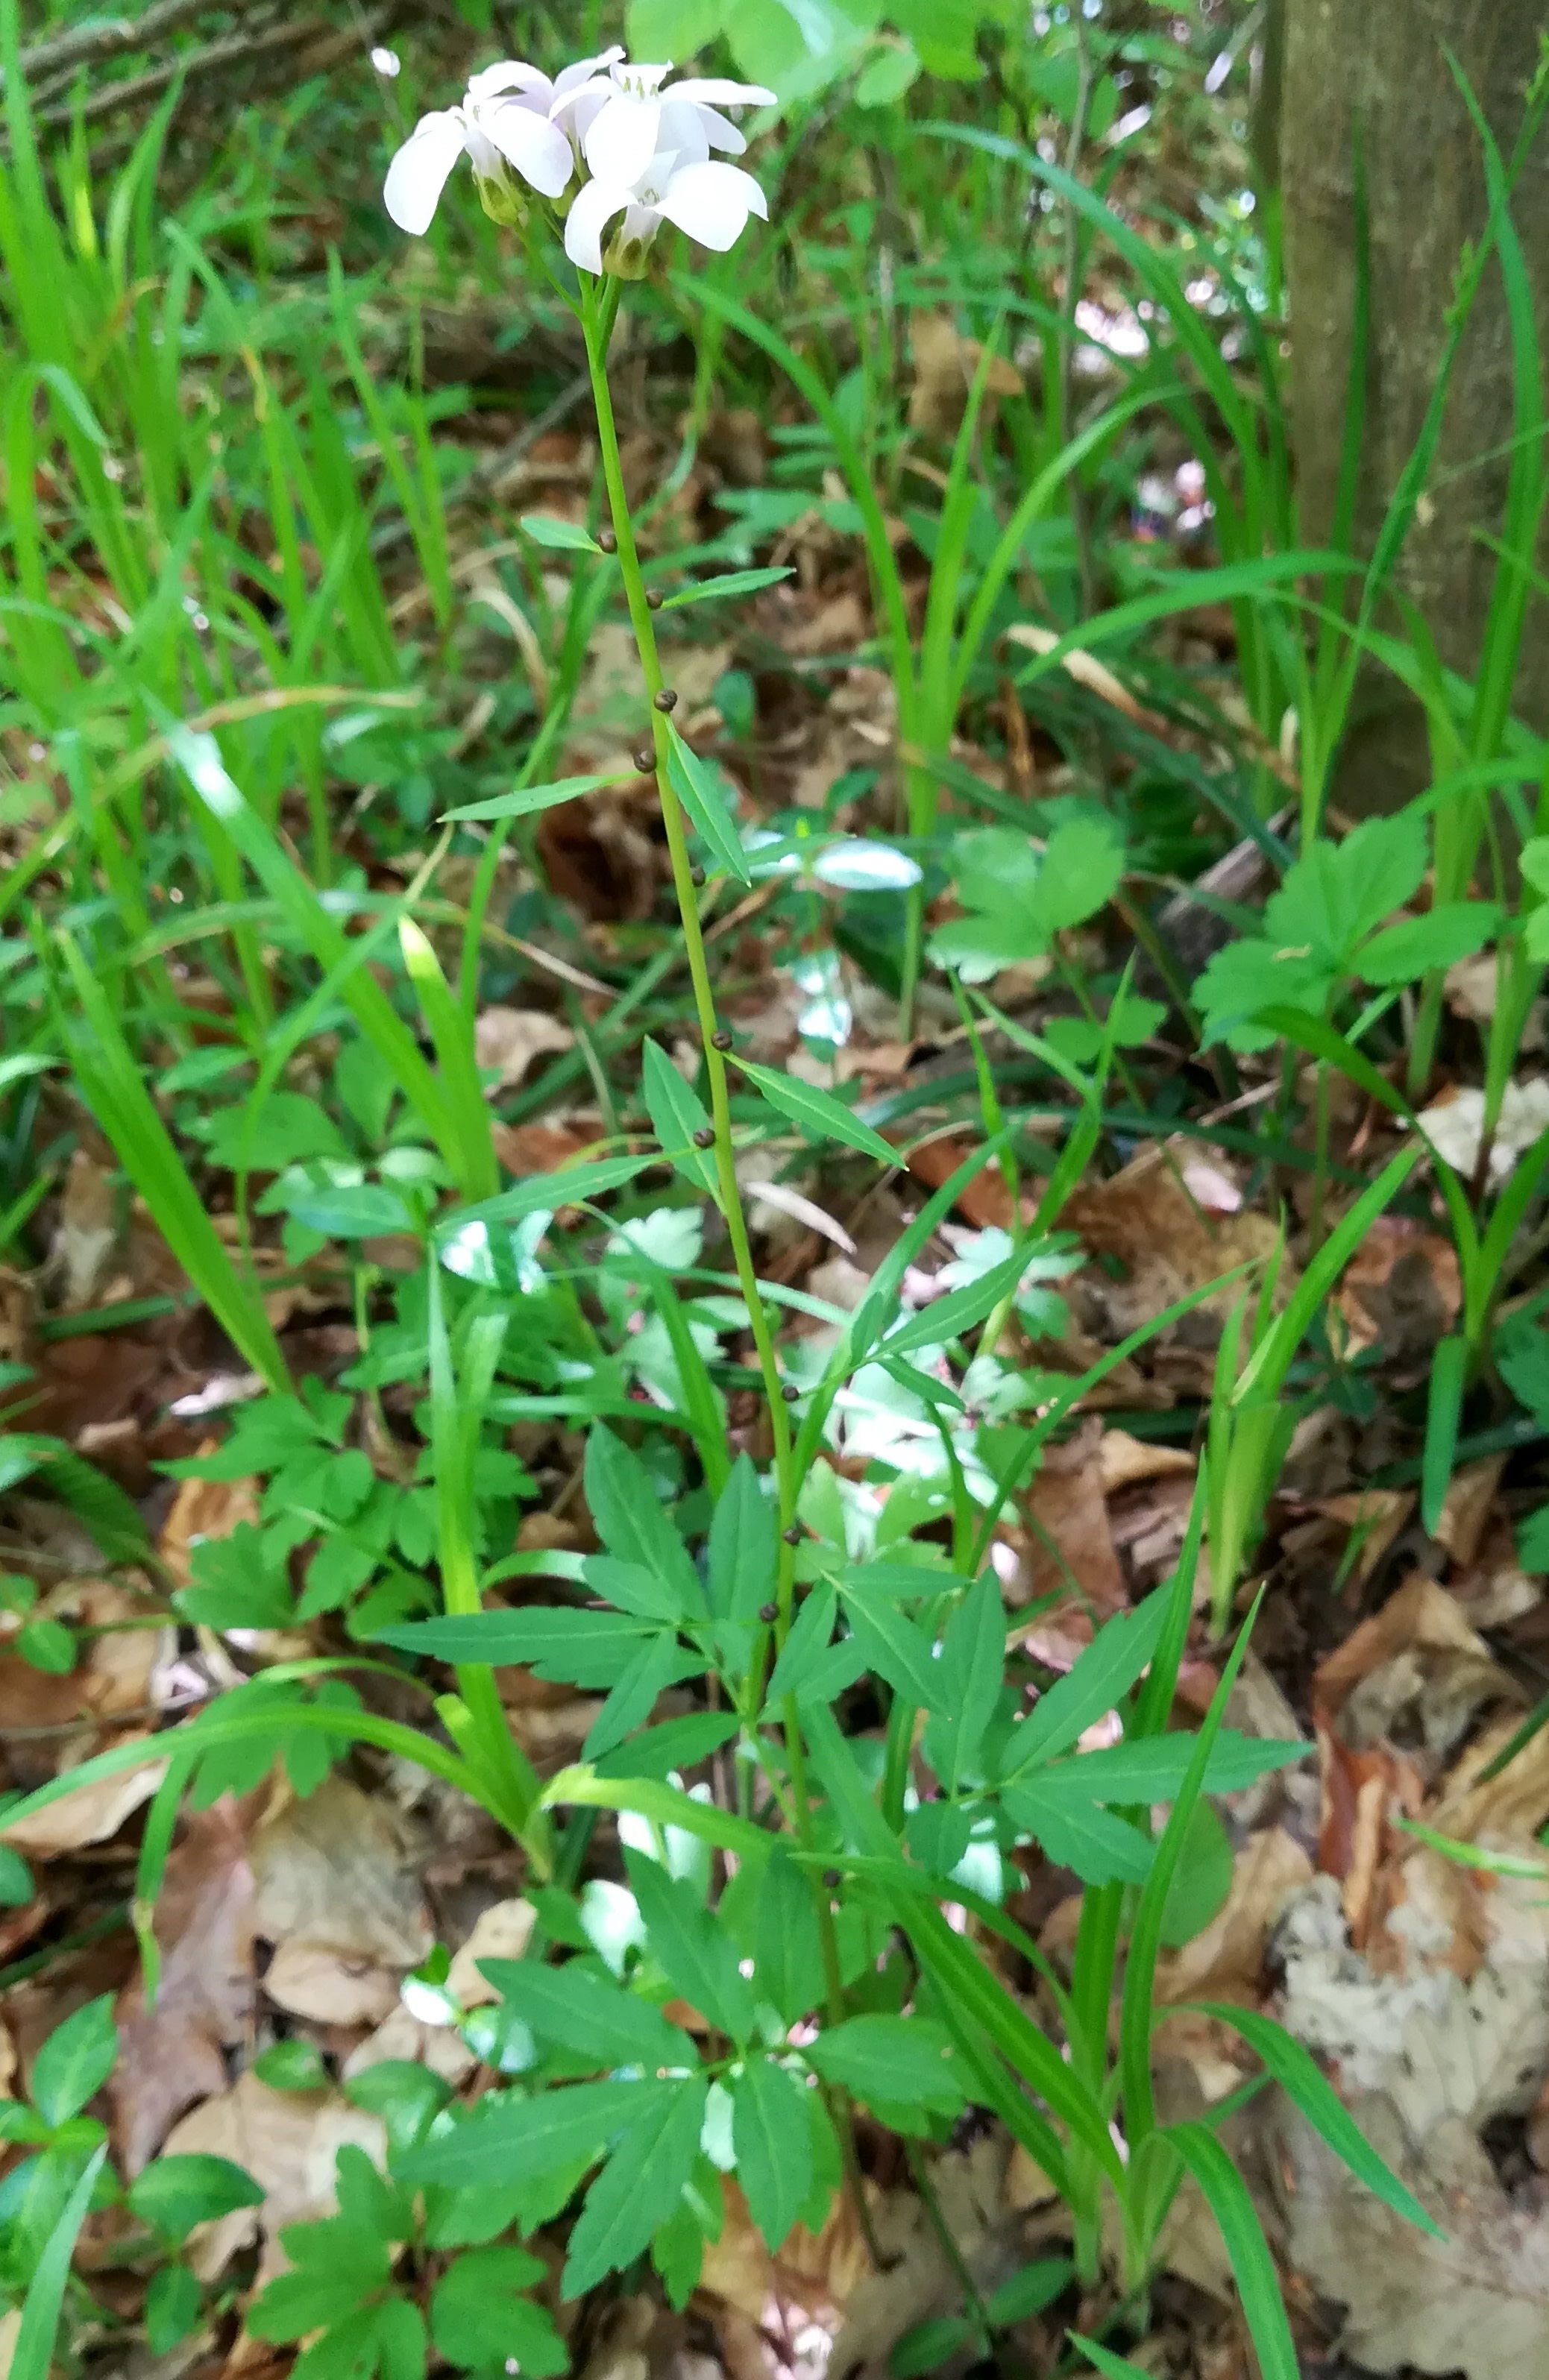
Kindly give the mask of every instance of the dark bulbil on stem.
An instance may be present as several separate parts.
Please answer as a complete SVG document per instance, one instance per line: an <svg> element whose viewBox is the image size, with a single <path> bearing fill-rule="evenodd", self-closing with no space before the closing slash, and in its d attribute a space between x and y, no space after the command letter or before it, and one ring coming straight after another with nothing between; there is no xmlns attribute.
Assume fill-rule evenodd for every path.
<svg viewBox="0 0 1549 2380"><path fill-rule="evenodd" d="M708 1124L696 1129L692 1136L694 1145L702 1149L714 1147L715 1139L714 1128Z"/></svg>
<svg viewBox="0 0 1549 2380"><path fill-rule="evenodd" d="M665 686L657 692L653 698L655 710L663 713L670 713L677 708L678 698L677 690Z"/></svg>
<svg viewBox="0 0 1549 2380"><path fill-rule="evenodd" d="M729 1029L723 1027L716 1030L711 1037L712 1047L723 1053L729 1051L733 1046L734 1037Z"/></svg>
<svg viewBox="0 0 1549 2380"><path fill-rule="evenodd" d="M655 774L657 761L653 747L642 746L632 754L633 766L642 775L648 776Z"/></svg>
<svg viewBox="0 0 1549 2380"><path fill-rule="evenodd" d="M616 532L610 528L604 527L598 530L595 541L604 553L612 554L617 552L617 540Z"/></svg>

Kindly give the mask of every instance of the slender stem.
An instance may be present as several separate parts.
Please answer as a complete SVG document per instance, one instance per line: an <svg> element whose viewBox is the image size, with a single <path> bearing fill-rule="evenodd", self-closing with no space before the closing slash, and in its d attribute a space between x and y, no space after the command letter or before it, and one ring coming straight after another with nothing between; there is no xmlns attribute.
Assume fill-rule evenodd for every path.
<svg viewBox="0 0 1549 2380"><path fill-rule="evenodd" d="M651 726L656 759L656 781L701 1033L709 1090L720 1199L769 1404L782 1525L794 1517L795 1488L791 1438L775 1350L762 1305L736 1174L726 1064L715 1039L719 1031L682 810L668 778L669 735L666 715L655 706L665 687L629 513L605 363L611 312L595 282L583 277L583 324L604 478L626 598L652 709Z"/></svg>

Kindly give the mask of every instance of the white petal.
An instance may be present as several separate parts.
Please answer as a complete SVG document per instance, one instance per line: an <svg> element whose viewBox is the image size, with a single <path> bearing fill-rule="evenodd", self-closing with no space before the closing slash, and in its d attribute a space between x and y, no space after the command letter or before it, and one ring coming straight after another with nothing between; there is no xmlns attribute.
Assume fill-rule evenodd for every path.
<svg viewBox="0 0 1549 2380"><path fill-rule="evenodd" d="M613 217L631 205L631 192L627 187L594 179L581 188L569 208L565 229L565 252L576 266L597 274L603 273L602 234Z"/></svg>
<svg viewBox="0 0 1549 2380"><path fill-rule="evenodd" d="M672 87L666 96L672 99L690 100L714 105L772 105L777 103L777 94L761 86L745 86L722 79L689 79Z"/></svg>
<svg viewBox="0 0 1549 2380"><path fill-rule="evenodd" d="M535 189L549 198L557 198L568 185L574 171L574 159L569 141L558 127L515 101L483 111L482 128L501 153Z"/></svg>
<svg viewBox="0 0 1549 2380"><path fill-rule="evenodd" d="M741 233L750 212L767 220L767 204L761 188L750 175L728 164L715 161L689 164L676 173L655 203L662 215L697 242L719 253L730 249Z"/></svg>
<svg viewBox="0 0 1549 2380"><path fill-rule="evenodd" d="M566 85L563 76L555 85L555 94L550 108L551 116L555 120L575 115L583 105L589 109L588 121L592 120L604 100L613 95L613 85L607 78L595 76L582 81Z"/></svg>
<svg viewBox="0 0 1549 2380"><path fill-rule="evenodd" d="M555 79L554 88L556 96L565 96L601 70L605 70L625 56L623 45L616 45L597 56L579 61L563 69Z"/></svg>
<svg viewBox="0 0 1549 2380"><path fill-rule="evenodd" d="M710 143L702 118L703 112L690 105L675 103L670 95L662 104L657 155L650 171L652 183L658 188L665 177L661 170L662 152L672 150L680 164L706 161L710 153Z"/></svg>
<svg viewBox="0 0 1549 2380"><path fill-rule="evenodd" d="M585 135L583 143L588 165L593 174L611 182L633 186L640 179L655 153L661 108L655 100L640 100L616 92L608 99Z"/></svg>
<svg viewBox="0 0 1549 2380"><path fill-rule="evenodd" d="M490 97L516 91L540 98L545 112L553 97L554 87L547 76L535 67L518 61L501 61L470 77L468 91L470 98Z"/></svg>
<svg viewBox="0 0 1549 2380"><path fill-rule="evenodd" d="M747 141L740 130L714 108L702 103L694 103L694 110L710 148L719 150L732 156L738 156L746 152ZM675 94L668 92L666 103L671 106Z"/></svg>
<svg viewBox="0 0 1549 2380"><path fill-rule="evenodd" d="M384 188L384 203L392 220L401 230L421 237L427 230L448 176L465 146L465 125L459 110L436 111L421 118L409 140L397 151L389 166Z"/></svg>

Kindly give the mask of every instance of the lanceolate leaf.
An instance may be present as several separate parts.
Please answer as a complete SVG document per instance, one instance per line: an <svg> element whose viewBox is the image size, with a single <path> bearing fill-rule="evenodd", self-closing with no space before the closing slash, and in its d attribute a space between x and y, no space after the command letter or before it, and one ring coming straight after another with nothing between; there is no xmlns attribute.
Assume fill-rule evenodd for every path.
<svg viewBox="0 0 1549 2380"><path fill-rule="evenodd" d="M1031 1780L1042 1793L1058 1801L1136 1804L1170 1800L1177 1793L1194 1754L1197 1738L1180 1732L1128 1741L1039 1767ZM1212 1793L1239 1791L1262 1776L1308 1755L1313 1748L1310 1743L1249 1737L1223 1729L1211 1748L1201 1790Z"/></svg>
<svg viewBox="0 0 1549 2380"><path fill-rule="evenodd" d="M1116 1706L1147 1667L1157 1646L1167 1614L1168 1592L1165 1587L1152 1593L1131 1611L1120 1614L1104 1626L1072 1669L1042 1696L1030 1718L1014 1730L1004 1774L1015 1776L1035 1760L1051 1759L1075 1743L1083 1732Z"/></svg>
<svg viewBox="0 0 1549 2380"><path fill-rule="evenodd" d="M541 784L517 787L511 793L453 808L443 814L444 822L469 820L493 820L531 815L621 783L633 782L634 771L624 774L617 772L575 776Z"/></svg>
<svg viewBox="0 0 1549 2380"><path fill-rule="evenodd" d="M560 2170L585 2155L599 2156L628 2125L658 2121L672 2095L673 2086L652 2078L635 2082L609 2080L549 2090L535 2097L508 2093L482 2099L471 2116L406 2153L396 2164L396 2178L414 2189L431 2183L487 2188Z"/></svg>
<svg viewBox="0 0 1549 2380"><path fill-rule="evenodd" d="M774 1594L778 1557L775 1508L762 1490L751 1462L745 1451L739 1454L715 1508L709 1540L708 1583L712 1609L720 1617L751 1622Z"/></svg>
<svg viewBox="0 0 1549 2380"><path fill-rule="evenodd" d="M718 1186L714 1150L696 1145L695 1134L710 1128L711 1119L701 1100L656 1042L647 1036L642 1044L642 1088L653 1128L663 1150L690 1186L718 1200Z"/></svg>
<svg viewBox="0 0 1549 2380"><path fill-rule="evenodd" d="M852 1634L865 1655L868 1667L876 1670L905 1700L921 1707L945 1713L951 1707L942 1666L934 1654L932 1639L895 1604L884 1601L864 1605L858 1597L848 1597L846 1609Z"/></svg>
<svg viewBox="0 0 1549 2380"><path fill-rule="evenodd" d="M807 2092L787 2070L767 2058L750 2059L732 2081L733 2140L738 2173L753 2219L772 2252L779 2249L810 2197L813 2179L811 2127L806 2106Z"/></svg>
<svg viewBox="0 0 1549 2380"><path fill-rule="evenodd" d="M611 2271L622 2269L645 2249L654 2230L672 2216L699 2155L707 2089L704 2078L695 2076L673 2083L650 2085L657 2095L655 2107L630 2126L591 2190L571 2235L561 2287L566 2298L579 2298Z"/></svg>
<svg viewBox="0 0 1549 2380"><path fill-rule="evenodd" d="M688 745L670 722L667 731L669 749L668 780L690 821L721 865L740 881L750 885L752 880L749 862L716 774Z"/></svg>
<svg viewBox="0 0 1549 2380"><path fill-rule="evenodd" d="M1264 2380L1299 2380L1299 2365L1285 2308L1279 2279L1256 2209L1244 2182L1217 2137L1202 2124L1189 2122L1168 2128L1165 2136L1182 2157L1214 2215L1228 2252Z"/></svg>
<svg viewBox="0 0 1549 2380"><path fill-rule="evenodd" d="M799 1079L740 1058L736 1062L753 1087L775 1108L818 1141L836 1141L893 1168L900 1162L899 1153L835 1097Z"/></svg>
<svg viewBox="0 0 1549 2380"><path fill-rule="evenodd" d="M746 2040L754 2029L754 2004L752 1991L739 1969L738 1955L731 1937L686 1880L671 1877L658 1863L635 1852L628 1857L628 1873L652 1949L680 1996L703 2016L736 2041Z"/></svg>
<svg viewBox="0 0 1549 2380"><path fill-rule="evenodd" d="M769 566L731 572L711 579L701 581L665 599L661 608L668 610L714 600L719 600L754 592L787 579L794 575L792 568Z"/></svg>
<svg viewBox="0 0 1549 2380"><path fill-rule="evenodd" d="M610 1556L649 1571L670 1591L676 1609L685 1621L706 1616L703 1597L694 1566L651 1477L640 1462L611 1430L595 1427L589 1437L585 1463L587 1502Z"/></svg>
<svg viewBox="0 0 1549 2380"><path fill-rule="evenodd" d="M640 2063L649 2070L697 2065L699 2057L690 2037L672 2023L653 2006L613 1981L572 1962L562 1968L539 1964L535 1960L492 1959L480 1961L481 1972L518 2016L543 2039L590 2059L596 2068Z"/></svg>
<svg viewBox="0 0 1549 2380"><path fill-rule="evenodd" d="M1006 1790L1002 1798L1004 1808L1018 1828L1030 1833L1055 1864L1069 1868L1089 1885L1145 1881L1153 1864L1153 1846L1133 1825L1095 1803L1044 1793L1042 1774Z"/></svg>
<svg viewBox="0 0 1549 2380"><path fill-rule="evenodd" d="M656 1633L653 1624L628 1614L559 1607L531 1607L517 1610L495 1610L402 1623L379 1632L374 1640L410 1653L456 1664L482 1662L494 1666L528 1665L543 1679L593 1688L611 1686Z"/></svg>

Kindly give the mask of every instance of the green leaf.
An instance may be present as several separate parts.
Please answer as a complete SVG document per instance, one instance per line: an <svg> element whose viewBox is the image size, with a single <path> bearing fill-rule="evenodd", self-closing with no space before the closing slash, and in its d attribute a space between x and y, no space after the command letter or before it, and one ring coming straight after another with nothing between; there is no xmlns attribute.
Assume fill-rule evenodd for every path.
<svg viewBox="0 0 1549 2380"><path fill-rule="evenodd" d="M745 2042L754 2031L755 2013L752 1991L739 1970L738 1951L730 1935L701 1900L688 1880L672 1877L657 1862L632 1851L627 1854L628 1872L652 1950L678 1995L709 2022L736 2042Z"/></svg>
<svg viewBox="0 0 1549 2380"><path fill-rule="evenodd" d="M28 2282L9 2367L9 2380L49 2380L65 2295L76 2243L92 2200L107 2153L105 2143L93 2151L68 2197L40 2253Z"/></svg>
<svg viewBox="0 0 1549 2380"><path fill-rule="evenodd" d="M667 727L669 783L696 831L725 869L744 884L752 883L749 862L716 771L694 753L669 721Z"/></svg>
<svg viewBox="0 0 1549 2380"><path fill-rule="evenodd" d="M1226 2004L1201 2003L1204 2013L1237 2031L1326 2144L1367 2189L1405 2219L1438 2240L1446 2234L1374 2150L1303 2045L1266 2015Z"/></svg>
<svg viewBox="0 0 1549 2380"><path fill-rule="evenodd" d="M1042 1695L1030 1718L1016 1727L1002 1774L1010 1779L1034 1761L1054 1759L1120 1703L1153 1658L1167 1616L1168 1594L1165 1586L1146 1597L1139 1605L1106 1622L1071 1669Z"/></svg>
<svg viewBox="0 0 1549 2380"><path fill-rule="evenodd" d="M882 1352L899 1354L919 1347L945 1345L987 1318L1006 1298L1013 1294L1029 1262L1025 1252L1018 1252L972 1281L933 1302L882 1342Z"/></svg>
<svg viewBox="0 0 1549 2380"><path fill-rule="evenodd" d="M511 793L453 808L444 813L442 823L467 820L492 820L528 816L579 799L613 785L635 781L636 771L578 775L540 784L516 787Z"/></svg>
<svg viewBox="0 0 1549 2380"><path fill-rule="evenodd" d="M286 1210L295 1221L331 1239L348 1241L415 1232L416 1220L403 1198L385 1185L364 1183L351 1185L317 1184L286 1195Z"/></svg>
<svg viewBox="0 0 1549 2380"><path fill-rule="evenodd" d="M992 2293L985 2301L985 2311L994 2327L1008 2326L1027 2320L1046 2309L1069 2286L1074 2277L1074 2267L1067 2257L1043 2257L1031 2261Z"/></svg>
<svg viewBox="0 0 1549 2380"><path fill-rule="evenodd" d="M1234 1870L1232 1845L1220 1815L1212 1804L1202 1800L1196 1803L1184 1840L1183 1849L1163 1908L1161 1938L1168 1948L1179 1948L1195 1938L1219 1914L1230 1892Z"/></svg>
<svg viewBox="0 0 1549 2380"><path fill-rule="evenodd" d="M1421 1524L1428 1534L1434 1537L1450 1482L1471 1352L1466 1337L1456 1335L1442 1339L1432 1354L1421 1474Z"/></svg>
<svg viewBox="0 0 1549 2380"><path fill-rule="evenodd" d="M973 2341L973 2328L961 2314L929 2319L913 2326L899 2338L888 2354L887 2368L894 2380L921 2380L942 2368L957 2350Z"/></svg>
<svg viewBox="0 0 1549 2380"><path fill-rule="evenodd" d="M1055 828L1048 840L1033 887L1032 919L1045 947L1055 933L1086 921L1108 902L1122 881L1126 853L1111 821L1103 815L1069 818Z"/></svg>
<svg viewBox="0 0 1549 2380"><path fill-rule="evenodd" d="M549 1210L595 1198L632 1181L643 1171L658 1161L653 1153L572 1165L527 1178L492 1198L457 1209L439 1222L434 1236L439 1246L476 1224L489 1226L514 1221L541 1210Z"/></svg>
<svg viewBox="0 0 1549 2380"><path fill-rule="evenodd" d="M909 1704L945 1715L950 1711L949 1694L940 1661L935 1657L932 1639L895 1604L884 1601L867 1605L858 1595L846 1595L846 1610L851 1633L869 1667L879 1674Z"/></svg>
<svg viewBox="0 0 1549 2380"><path fill-rule="evenodd" d="M1054 1864L1069 1868L1088 1885L1144 1881L1151 1870L1154 1850L1150 1839L1123 1818L1095 1803L1043 1791L1044 1771L1004 1791L1003 1806L1018 1827L1032 1835Z"/></svg>
<svg viewBox="0 0 1549 2380"><path fill-rule="evenodd" d="M449 2362L469 2369L504 2370L511 2358L523 2374L551 2374L565 2371L568 2359L546 2314L520 2293L545 2280L547 2268L539 2258L515 2246L487 2246L463 2251L436 2285L431 2300L430 2328L434 2346ZM530 2350L539 2350L536 2363Z"/></svg>
<svg viewBox="0 0 1549 2380"><path fill-rule="evenodd" d="M694 1090L654 1040L648 1036L642 1042L642 1090L652 1125L663 1151L684 1180L719 1204L719 1188L714 1148L696 1146L695 1133L712 1128L710 1114Z"/></svg>
<svg viewBox="0 0 1549 2380"><path fill-rule="evenodd" d="M763 1492L756 1471L746 1451L740 1452L717 1502L711 1527L708 1550L708 1585L711 1610L719 1618L751 1623L774 1595L778 1567L777 1516L774 1503Z"/></svg>
<svg viewBox="0 0 1549 2380"><path fill-rule="evenodd" d="M533 542L545 549L557 551L586 552L601 555L604 551L582 526L555 516L533 515L519 516L518 526Z"/></svg>
<svg viewBox="0 0 1549 2380"><path fill-rule="evenodd" d="M583 2158L602 2156L611 2141L628 2125L657 2121L674 2086L648 2080L585 2082L546 2092L537 2099L511 2092L485 2096L464 2121L454 2122L398 2159L396 2179L409 2185L494 2186L562 2169Z"/></svg>
<svg viewBox="0 0 1549 2380"><path fill-rule="evenodd" d="M959 1604L946 1626L939 1666L945 1711L930 1736L933 1760L939 1756L937 1772L949 1790L955 1790L962 1772L976 1766L979 1752L1000 1695L1005 1670L1006 1617L998 1580L988 1569Z"/></svg>
<svg viewBox="0 0 1549 2380"><path fill-rule="evenodd" d="M964 2103L964 2091L952 2061L951 2040L945 2027L933 2019L872 2014L851 2018L835 2026L827 2027L803 2053L821 2076L870 2104L909 2105L955 2114Z"/></svg>
<svg viewBox="0 0 1549 2380"><path fill-rule="evenodd" d="M13 1640L15 1652L32 1668L50 1675L68 1675L75 1670L78 1655L77 1639L69 1627L56 1618L43 1617L26 1621Z"/></svg>
<svg viewBox="0 0 1549 2380"><path fill-rule="evenodd" d="M1190 1733L1177 1732L1150 1737L1133 1737L1109 1747L1078 1755L1038 1771L1036 1782L1041 1791L1051 1797L1067 1797L1108 1803L1146 1804L1170 1800L1177 1795L1194 1755L1198 1739ZM1269 1773L1308 1756L1314 1748L1311 1743L1248 1736L1223 1728L1212 1744L1201 1790L1211 1794L1239 1791Z"/></svg>
<svg viewBox="0 0 1549 2380"><path fill-rule="evenodd" d="M888 106L901 99L921 72L921 62L912 44L906 41L886 45L869 61L857 80L854 95L857 105L869 109ZM895 2360L891 2367L897 2373L901 2369ZM932 2368L929 2364L918 2367L922 2370Z"/></svg>
<svg viewBox="0 0 1549 2380"><path fill-rule="evenodd" d="M642 2065L653 2073L658 2068L693 2066L699 2056L690 2039L654 2007L614 1981L572 1961L562 1967L540 1966L534 1961L481 1960L480 1970L509 2006L540 2039L586 2058L596 2067Z"/></svg>
<svg viewBox="0 0 1549 2380"><path fill-rule="evenodd" d="M143 2316L147 2345L153 2358L164 2356L190 2334L199 2321L202 2306L202 2293L198 2279L185 2265L174 2264L164 2266L152 2276L146 2296Z"/></svg>
<svg viewBox="0 0 1549 2380"><path fill-rule="evenodd" d="M596 1427L589 1437L584 1467L587 1503L609 1555L649 1571L672 1593L676 1612L686 1621L705 1618L704 1599L694 1566L643 1464L611 1430Z"/></svg>
<svg viewBox="0 0 1549 2380"><path fill-rule="evenodd" d="M118 2047L111 1995L104 1995L87 2003L55 2027L38 2052L31 2077L31 2097L36 2109L52 2129L79 2115L112 2073Z"/></svg>
<svg viewBox="0 0 1549 2380"><path fill-rule="evenodd" d="M10 1845L0 1843L0 1907L24 1907L33 1897L35 1886L31 1872L25 1859Z"/></svg>
<svg viewBox="0 0 1549 2380"><path fill-rule="evenodd" d="M329 2076L320 2053L312 2042L296 2037L273 2043L258 2054L253 2070L259 2081L275 2091L312 2092L328 2087Z"/></svg>
<svg viewBox="0 0 1549 2380"><path fill-rule="evenodd" d="M1411 982L1432 970L1444 969L1480 950L1499 929L1501 912L1494 904L1459 903L1440 905L1422 917L1404 920L1379 932L1360 950L1355 966L1363 982L1386 987Z"/></svg>
<svg viewBox="0 0 1549 2380"><path fill-rule="evenodd" d="M767 566L737 571L697 583L665 599L661 608L668 610L714 600L720 600L754 592L795 576L793 568Z"/></svg>
<svg viewBox="0 0 1549 2380"><path fill-rule="evenodd" d="M399 1623L376 1633L372 1639L409 1653L457 1664L528 1665L542 1679L592 1688L611 1687L657 1631L629 1614L561 1607L533 1607L518 1609L488 1611Z"/></svg>
<svg viewBox="0 0 1549 2380"><path fill-rule="evenodd" d="M631 1736L628 1744L594 1761L599 1776L665 1779L674 1773L693 1767L738 1734L741 1724L734 1713L695 1712L665 1721Z"/></svg>
<svg viewBox="0 0 1549 2380"><path fill-rule="evenodd" d="M806 2106L807 2092L786 2069L767 2058L750 2060L732 2080L733 2141L738 2173L753 2221L772 2252L778 2251L807 2203L813 2181L812 2134Z"/></svg>
<svg viewBox="0 0 1549 2380"><path fill-rule="evenodd" d="M701 2076L658 2087L659 2111L634 2122L621 2138L609 2161L592 2186L571 2236L560 2288L567 2299L579 2297L613 2270L621 2270L644 2250L657 2228L671 2216L698 2160L708 2086Z"/></svg>
<svg viewBox="0 0 1549 2380"><path fill-rule="evenodd" d="M738 1057L735 1062L748 1080L775 1109L820 1143L835 1142L854 1148L894 1169L901 1163L899 1153L835 1097L797 1078Z"/></svg>
<svg viewBox="0 0 1549 2380"><path fill-rule="evenodd" d="M1246 2185L1216 2136L1201 2124L1188 2122L1168 2127L1162 2136L1177 2149L1214 2214L1232 2265L1263 2380L1299 2380L1300 2367L1288 2324L1279 2278L1256 2210Z"/></svg>
<svg viewBox="0 0 1549 2380"><path fill-rule="evenodd" d="M137 2178L128 2192L130 2208L148 2228L179 2244L198 2222L216 2219L241 2207L262 2204L265 2192L239 2165L219 2155L194 2154L157 2156Z"/></svg>
<svg viewBox="0 0 1549 2380"><path fill-rule="evenodd" d="M801 1695L816 1677L831 1646L838 1602L832 1585L822 1580L811 1589L799 1609L766 1688L764 1707L774 1709L788 1695Z"/></svg>
<svg viewBox="0 0 1549 2380"><path fill-rule="evenodd" d="M824 1990L822 1940L811 1888L787 1851L774 1850L759 1882L753 1940L756 1993L773 2005L787 2025L794 2024L819 2004Z"/></svg>
<svg viewBox="0 0 1549 2380"><path fill-rule="evenodd" d="M1072 2330L1067 2335L1105 2380L1154 2380L1145 2367L1114 2352L1099 2342Z"/></svg>

